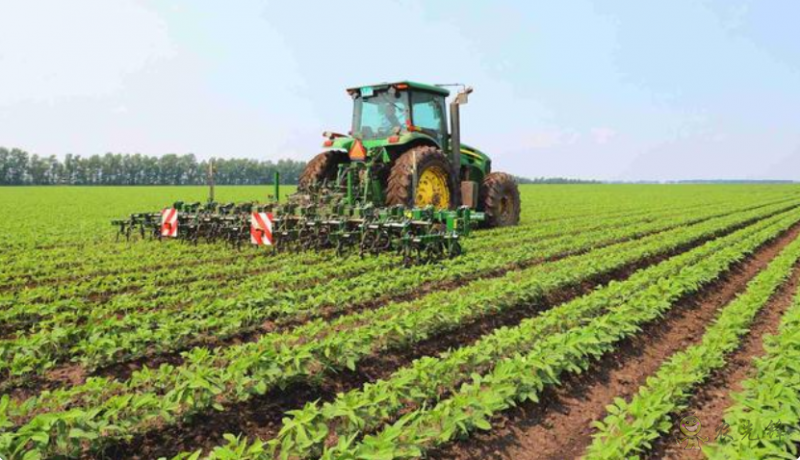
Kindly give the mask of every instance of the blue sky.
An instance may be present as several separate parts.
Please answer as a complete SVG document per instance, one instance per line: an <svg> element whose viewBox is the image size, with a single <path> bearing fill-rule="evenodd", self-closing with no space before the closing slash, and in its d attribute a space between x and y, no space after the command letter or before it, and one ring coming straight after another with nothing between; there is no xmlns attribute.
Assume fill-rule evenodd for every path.
<svg viewBox="0 0 800 460"><path fill-rule="evenodd" d="M320 150L322 130L348 131L351 103L343 88L379 81L409 79L434 83L465 82L476 89L462 115L465 140L495 157L495 168L527 176L565 176L616 180L713 178L800 179L800 1L493 1L385 1L290 2L265 0L210 1L56 0L0 1L0 144L42 154L133 152L152 154L192 152L199 156L308 159Z"/></svg>

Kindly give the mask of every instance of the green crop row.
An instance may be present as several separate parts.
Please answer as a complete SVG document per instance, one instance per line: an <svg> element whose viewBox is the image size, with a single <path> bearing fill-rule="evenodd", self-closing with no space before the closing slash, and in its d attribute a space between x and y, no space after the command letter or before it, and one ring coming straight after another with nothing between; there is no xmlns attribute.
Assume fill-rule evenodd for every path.
<svg viewBox="0 0 800 460"><path fill-rule="evenodd" d="M683 410L694 389L711 375L712 371L725 367L727 355L738 347L742 338L748 331L756 315L791 274L800 256L800 238L791 244L748 284L746 291L721 310L713 324L708 327L700 343L670 357L629 402L618 397L608 408L609 415L602 421L593 424L599 429L585 459L609 459L628 458L645 453L662 433L668 433L674 426L669 416Z"/></svg>
<svg viewBox="0 0 800 460"><path fill-rule="evenodd" d="M608 231L588 232L580 236L549 239L540 244L501 247L494 251L474 251L458 259L446 262L443 267L423 266L407 269L386 267L384 258L363 260L352 257L335 265L338 273L351 275L336 283L315 285L299 292L290 290L252 296L247 285L239 286L245 298L221 300L186 307L177 313L167 308L121 316L109 315L91 322L43 324L37 333L0 341L0 373L5 369L10 376L19 377L43 372L67 357L80 362L89 369L148 353L169 351L183 347L197 339L197 333L213 334L218 340L269 320L306 315L312 319L322 306L344 306L373 298L377 295L391 296L402 295L424 282L447 282L478 273L487 273L514 264L582 251L618 241L708 219L707 215L683 217ZM763 207L741 214L722 213L723 217L716 220L741 222L785 209L785 204ZM291 285L290 280L278 273L260 277L246 284L269 286ZM308 270L297 276L301 279L321 279L327 274ZM94 314L103 315L101 307Z"/></svg>
<svg viewBox="0 0 800 460"><path fill-rule="evenodd" d="M244 273L249 266L256 273L271 266L286 267L311 265L320 261L319 255L303 254L299 256L310 261L297 261L296 257L291 259L294 263L284 263L284 257L271 258L255 257L250 251L233 260L229 257L208 260L208 251L202 251L190 270L186 262L173 265L172 245L145 244L144 246L157 249L145 254L131 254L131 248L125 245L124 257L120 259L120 267L134 267L143 259L150 261L127 273L123 270L110 270L105 276L81 277L77 283L61 282L54 286L48 284L0 294L0 304L8 308L0 309L1 333L16 332L30 325L41 326L41 321L55 312L63 313L51 321L84 321L84 317L76 312L99 310L93 307L100 305L112 315L115 307L124 312L148 308L152 305L164 305L169 302L182 307L187 304L179 302L180 294L195 287L192 297L201 296L203 287L211 291L212 279L220 276L219 271L235 271L238 265ZM584 220L573 223L566 229L558 222L543 226L546 232L537 232L544 238L584 231L603 226L624 226L647 219L651 221L677 212L673 202L668 212L657 209L636 212L618 219L597 219L595 215L587 216ZM65 264L62 270L75 276L75 260L79 250L82 257L78 260L105 260L102 256L109 248L102 247L97 254L92 253L90 248L70 249L71 263ZM481 232L481 238L467 240L467 248L478 250L491 243L496 230ZM726 210L743 210L744 203L730 202L710 205L699 200L701 204L687 207ZM498 234L509 236L530 228L520 226ZM228 292L233 291L232 280L227 278L216 282L227 285ZM197 287L186 283L203 275L207 282L196 282ZM765 206L774 202L749 202L748 207ZM57 301L43 306L31 303L48 299ZM177 245L182 254L190 254L183 245ZM201 264L203 274L198 274L196 264ZM10 279L26 280L21 275ZM121 293L118 299L113 296L117 292ZM80 300L80 296L93 301ZM783 197L781 201L794 199Z"/></svg>
<svg viewBox="0 0 800 460"><path fill-rule="evenodd" d="M58 291L47 285L11 294L15 303L31 303L40 301L57 300L65 297L74 300L76 296L90 297L99 293L107 295L115 290L129 290L136 287L145 287L156 283L160 288L169 284L177 284L199 276L196 266L185 264L176 265L169 263L165 268L162 263L158 267L143 266L124 273L116 270L104 275L91 277L76 283L59 283ZM581 221L572 224L566 232L559 222L533 228L521 225L500 233L497 229L480 232L480 238L465 240L466 250L480 250L494 244L495 238L499 237L506 241L511 241L518 236L537 237L541 239L551 238L605 228L622 227L679 215L688 213L686 208L673 209L667 211L658 209L648 210L646 214L637 213L633 216L615 216L611 218L599 218L595 216L587 216ZM271 266L298 265L303 266L329 259L322 259L316 254L308 252L299 257L311 260L295 260L297 264L284 264L285 255L277 258L255 258L252 253L248 253L243 257L209 261L201 260L205 276L216 276L217 272L209 269L209 262L219 263L221 270L227 271L249 267L252 272ZM705 204L700 207L709 214L742 211L789 201L784 199L776 203L761 203L745 206L727 203L723 205L713 206ZM37 307L30 305L25 305L26 312ZM687 214L697 215L697 209ZM5 297L0 295L0 305ZM12 318L0 317L7 320Z"/></svg>
<svg viewBox="0 0 800 460"><path fill-rule="evenodd" d="M60 215L59 237L68 236L65 232L77 226L101 237L98 241L86 242L83 234L66 240L71 244L56 245L47 249L47 257L42 257L43 251L31 251L25 243L20 249L0 252L0 279L34 281L45 280L62 281L60 276L53 277L54 273L64 273L70 277L93 277L105 273L112 274L132 270L145 270L161 267L165 261L184 263L230 260L230 249L220 245L203 245L198 248L180 244L114 244L108 221L137 208L136 199L120 189L113 189L107 196L118 196L111 207L106 203L102 204L102 212L86 213L92 209L92 201L82 194L74 203L60 203L55 211ZM733 188L699 187L670 187L657 190L610 186L575 195L574 189L540 188L524 187L522 191L524 206L522 228L534 222L526 216L536 215L536 227L543 225L556 225L567 231L575 225L592 218L604 219L634 214L643 214L653 210L724 204L739 205L755 204L796 197L797 192L790 188L753 188L745 193ZM28 202L30 207L46 213L48 202L37 199L36 194L26 194L24 198L19 196L17 201ZM16 241L24 241L27 235L19 227L14 215L8 215L0 223L13 223L13 232ZM166 195L159 197L151 196L141 203L142 209L157 209L165 204ZM553 215L554 221L546 221L546 215ZM43 235L37 229L34 234L37 239ZM572 217L567 216L566 210L575 213ZM244 251L245 256L258 251ZM504 232L513 232L517 229L503 229ZM527 213L529 201L532 214ZM493 230L486 233L492 234L499 231ZM108 231L96 232L98 228Z"/></svg>
<svg viewBox="0 0 800 460"><path fill-rule="evenodd" d="M800 290L797 290L790 307L783 316L777 334L767 334L764 338L765 355L754 359L755 373L741 383L742 391L733 394L734 404L726 410L724 420L726 428L718 444L704 446L704 451L710 459L797 459L800 440L800 355Z"/></svg>
<svg viewBox="0 0 800 460"><path fill-rule="evenodd" d="M356 264L364 274L357 277L347 277L339 283L313 286L298 292L273 293L256 296L245 294L245 299L214 302L186 307L182 313L164 309L152 314L141 312L119 318L113 315L104 322L81 323L72 327L66 324L0 343L0 356L6 356L12 377L43 371L55 364L60 356L82 356L81 362L89 369L123 359L130 359L147 352L174 350L187 344L181 337L196 341L196 334L213 332L218 339L240 332L253 324L258 325L269 319L278 322L303 316L315 318L324 306L347 306L382 294L386 296L403 294L425 282L445 283L472 274L488 273L508 265L580 251L612 243L618 240L658 231L688 223L705 220L705 216L698 217L688 216L680 219L620 229L613 233L587 233L580 238L570 237L549 240L541 245L525 245L523 250L512 247L493 252L479 251L447 263L443 267L423 266L408 270L397 268L387 270L378 259L351 259L338 265L340 273L352 273L351 264ZM716 219L722 225L728 226L731 218L738 223L776 211L775 205L723 219ZM290 283L279 277L257 278L254 286L270 287L269 281ZM245 293L252 292L245 283L239 287Z"/></svg>
<svg viewBox="0 0 800 460"><path fill-rule="evenodd" d="M288 254L281 254L273 258L258 257L248 251L242 253L241 257L210 263L201 260L194 262L187 262L177 266L144 268L139 270L93 276L72 281L63 281L0 293L0 303L23 303L36 311L42 306L46 307L48 303L63 300L87 299L91 300L96 297L109 297L134 290L159 290L172 286L184 285L204 276L232 276L265 270L270 267L279 268L290 258ZM323 260L318 254L308 252L294 255L294 259L304 264L317 263ZM202 271L197 271L197 263L202 264ZM153 250L158 251L160 245L154 245Z"/></svg>
<svg viewBox="0 0 800 460"><path fill-rule="evenodd" d="M117 290L127 290L138 287L148 287L155 284L158 290L163 290L163 285L178 284L177 289L184 290L191 287L183 283L188 276L193 279L215 277L221 271L226 272L232 269L248 269L252 273L277 270L284 271L288 267L294 270L306 270L308 266L324 263L331 266L337 265L329 257L311 252L304 252L297 255L282 254L275 257L264 257L256 258L251 252L235 259L227 258L211 264L206 260L199 260L192 264L183 263L176 265L167 262L165 269L160 265L154 270L150 270L151 266L138 267L124 273L114 269L109 273L80 280L76 283L60 282L56 290L51 284L9 293L0 298L0 306L4 301L10 307L0 313L0 320L13 321L15 314L35 315L36 321L44 319L53 312L48 310L49 305L33 305L37 300L56 301L65 297L73 301L78 296L89 297L102 292L104 296ZM563 236L563 228L553 225L540 227L515 227L514 235L499 233L491 235L487 232L481 232L481 238L468 240L464 243L468 250L479 250L488 245L492 245L499 238L503 241L512 241L515 236L544 239ZM615 226L630 225L644 220L623 219L615 220L594 219L587 217L585 222L578 226L577 231ZM654 212L650 219L654 220L668 215ZM69 313L73 308L61 308L54 311ZM158 249L171 246L170 245L150 245ZM159 259L169 259L169 255L159 255ZM287 263L288 259L295 263Z"/></svg>
<svg viewBox="0 0 800 460"><path fill-rule="evenodd" d="M412 365L393 374L389 379L366 385L363 389L351 391L320 407L317 402L308 403L303 409L290 413L291 417L285 420L279 437L271 442L273 449L279 449L282 456L304 458L321 455L323 443L331 438L346 439L375 429L386 421L395 418L399 410L408 411L433 403L445 393L452 391L473 373L485 373L497 360L528 351L537 338L564 331L602 313L628 299L632 294L660 280L673 276L683 268L712 255L721 248L740 243L744 240L762 241L793 222L792 218L765 228L747 228L708 243L698 248L637 272L625 281L611 284L582 297L548 311L538 317L525 320L516 328L503 328L482 339L473 346L460 348L437 359L428 357L415 361Z"/></svg>
<svg viewBox="0 0 800 460"><path fill-rule="evenodd" d="M644 290L633 293L629 300L613 308L609 313L593 318L584 325L551 335L538 342L531 351L500 360L487 375L475 374L452 395L430 408L425 407L407 414L374 435L369 435L358 441L355 436L338 440L337 445L328 450L323 458L353 459L374 458L415 458L435 447L441 446L475 430L490 430L493 416L522 402L536 401L545 387L559 384L563 374L585 372L594 360L613 350L620 340L637 334L643 325L659 318L679 299L697 291L703 286L716 279L730 267L763 242L761 238L750 238L748 242L749 250L738 244L723 248L719 252L695 265L686 267L668 281L658 282Z"/></svg>
<svg viewBox="0 0 800 460"><path fill-rule="evenodd" d="M8 404L6 417L16 425L21 421L26 424L13 432L5 433L0 439L14 449L28 448L47 454L73 454L87 447L98 448L111 439L132 435L156 424L162 426L209 408L244 400L278 386L284 386L301 379L314 383L331 369L352 368L363 357L388 349L411 345L432 335L456 328L465 322L527 302L534 302L568 286L575 286L587 279L720 231L718 222L701 225L597 250L587 254L507 274L500 278L474 282L455 290L432 294L415 301L391 304L381 308L340 318L332 322L314 321L289 333L265 335L257 342L227 348L215 354L205 349L196 349L186 355L187 362L178 367L163 365L157 370L146 369L135 374L127 384L106 379L91 379L83 386L43 394L19 404ZM69 436L74 427L85 433L93 433L99 438L90 441ZM798 214L795 210L790 216L796 221Z"/></svg>
<svg viewBox="0 0 800 460"><path fill-rule="evenodd" d="M276 289L292 290L339 275L341 263L336 266L332 264L318 265L316 270L309 269L311 262L299 256L291 263L278 259L262 258L259 263L243 262L224 267L188 267L172 276L160 278L140 279L130 283L125 279L114 285L125 294L92 301L82 301L73 297L44 305L20 303L5 311L0 317L19 328L32 323L36 333L48 334L50 329L84 325L92 329L97 322L112 317L120 321L128 312L141 313L169 309L175 305L184 306L196 301L223 297L226 292L230 294L240 291L261 289L266 291ZM355 276L374 267L377 262L366 259L360 266L354 266L352 272L345 272L340 276ZM192 279L181 279L189 270L195 273ZM138 283L145 283L138 289ZM133 293L125 292L134 289Z"/></svg>

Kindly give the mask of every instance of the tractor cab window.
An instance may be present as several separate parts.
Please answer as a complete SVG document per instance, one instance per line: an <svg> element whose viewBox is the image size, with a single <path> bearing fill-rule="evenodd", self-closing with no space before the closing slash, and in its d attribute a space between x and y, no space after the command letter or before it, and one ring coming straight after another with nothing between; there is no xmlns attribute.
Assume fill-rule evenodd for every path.
<svg viewBox="0 0 800 460"><path fill-rule="evenodd" d="M412 115L413 125L423 129L441 140L445 132L444 101L443 97L428 93L420 92L414 92L411 97L412 105Z"/></svg>
<svg viewBox="0 0 800 460"><path fill-rule="evenodd" d="M359 96L355 98L353 132L358 133L365 139L377 139L391 136L395 128L404 128L409 117L408 96L406 92L384 91L375 91L372 96L366 97Z"/></svg>

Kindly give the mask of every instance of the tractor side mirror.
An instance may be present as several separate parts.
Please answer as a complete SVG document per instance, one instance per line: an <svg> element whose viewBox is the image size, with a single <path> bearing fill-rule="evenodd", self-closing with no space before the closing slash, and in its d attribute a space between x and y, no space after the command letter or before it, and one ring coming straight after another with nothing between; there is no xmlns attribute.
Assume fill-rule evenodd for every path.
<svg viewBox="0 0 800 460"><path fill-rule="evenodd" d="M467 104L468 102L468 95L472 93L474 88L470 87L466 87L463 91L459 92L457 96L456 97L456 103L461 105L462 104Z"/></svg>

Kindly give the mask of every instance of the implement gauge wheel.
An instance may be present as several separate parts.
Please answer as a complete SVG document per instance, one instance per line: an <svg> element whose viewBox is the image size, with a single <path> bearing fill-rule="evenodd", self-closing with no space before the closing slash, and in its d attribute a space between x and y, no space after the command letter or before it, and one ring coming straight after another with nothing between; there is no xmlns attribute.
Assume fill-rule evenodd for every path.
<svg viewBox="0 0 800 460"><path fill-rule="evenodd" d="M299 181L298 189L303 192L307 192L311 187L315 183L319 185L326 181L330 183L336 180L338 171L338 165L349 162L349 158L346 152L338 151L326 151L315 156L306 166L300 176Z"/></svg>
<svg viewBox="0 0 800 460"><path fill-rule="evenodd" d="M486 223L489 228L498 227L513 226L518 224L520 219L520 197L517 183L511 175L499 172L495 172L487 175L483 182L480 192L480 202L486 215Z"/></svg>
<svg viewBox="0 0 800 460"><path fill-rule="evenodd" d="M410 149L404 153L397 159L390 172L387 189L387 206L402 205L409 207L423 207L431 205L436 209L449 209L452 202L454 187L449 160L438 148L429 146L418 146ZM418 180L416 194L413 190L413 171L415 157Z"/></svg>

